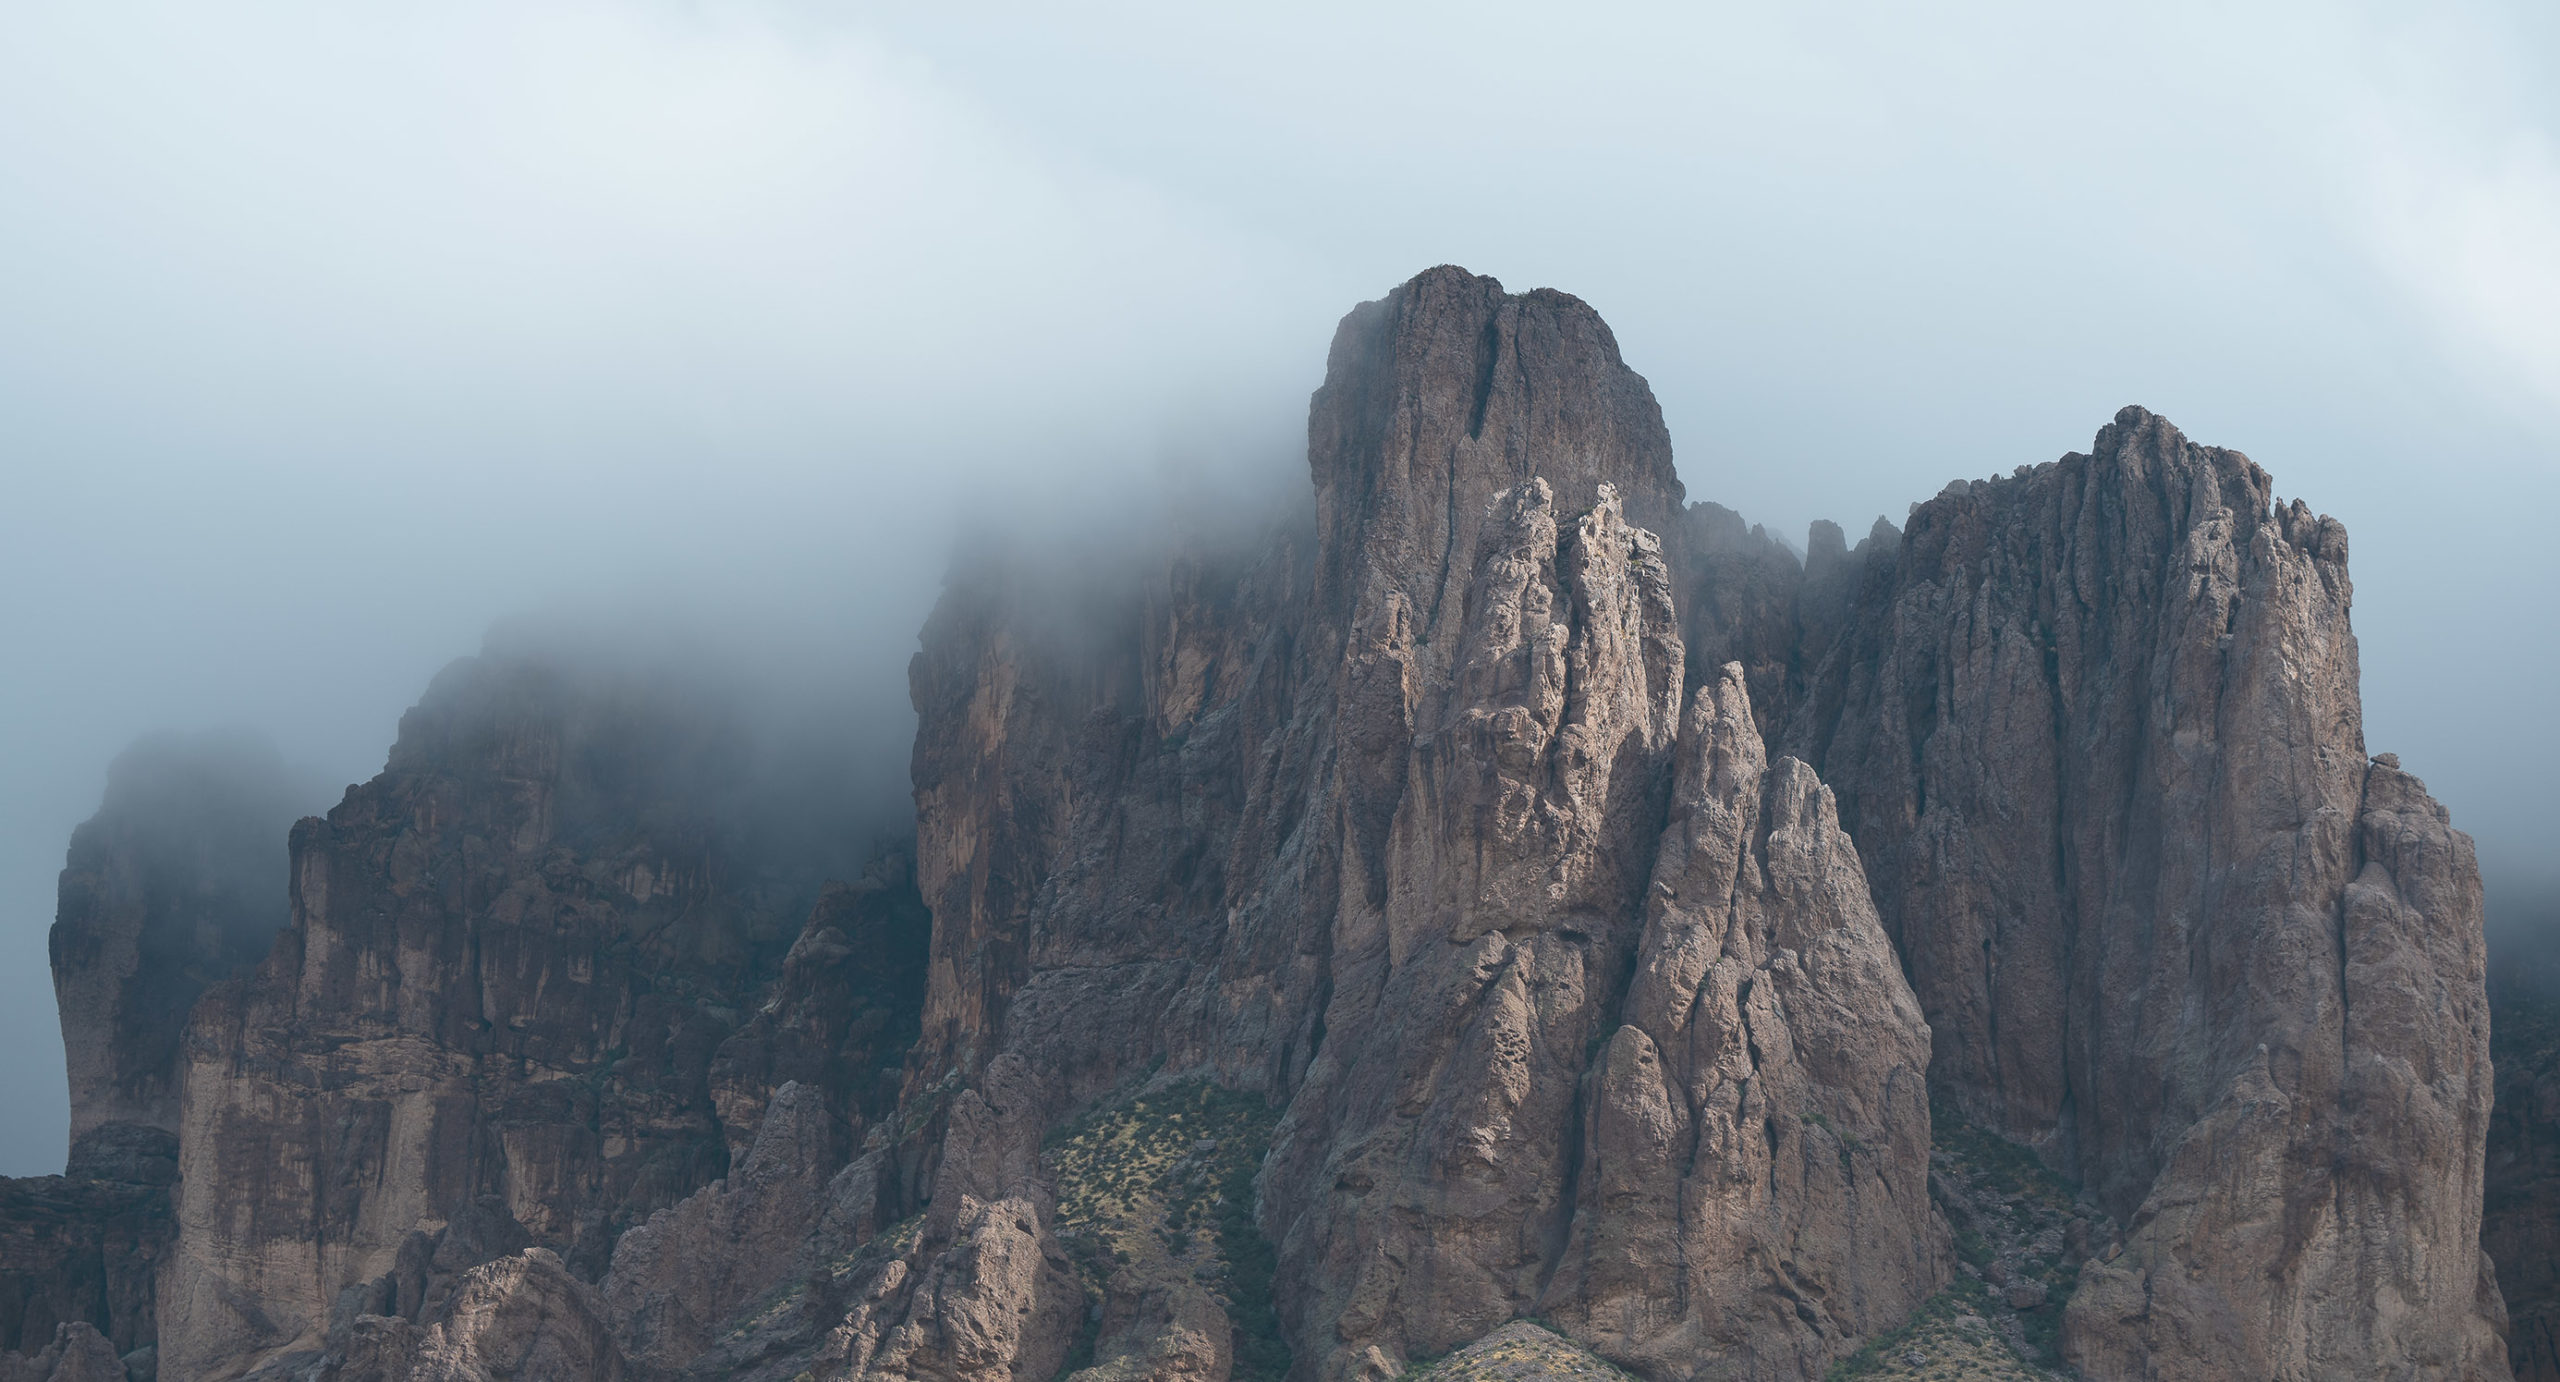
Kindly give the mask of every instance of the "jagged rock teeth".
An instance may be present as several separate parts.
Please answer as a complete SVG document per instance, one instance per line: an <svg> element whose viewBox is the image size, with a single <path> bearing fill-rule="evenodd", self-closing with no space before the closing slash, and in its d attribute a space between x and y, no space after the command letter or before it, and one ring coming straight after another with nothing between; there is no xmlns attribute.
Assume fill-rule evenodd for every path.
<svg viewBox="0 0 2560 1382"><path fill-rule="evenodd" d="M1934 1289L1940 1256L1925 1197L1925 1030L1866 901L1856 859L1811 771L1792 761L1738 786L1705 765L1761 741L1742 683L1719 679L1723 719L1682 721L1690 677L1679 591L1694 568L1657 409L1587 306L1439 269L1345 319L1310 422L1313 530L1283 525L1259 555L1185 557L1117 672L1044 649L1040 593L964 578L929 628L917 668L921 871L938 919L927 1041L1027 1075L999 1136L977 1115L945 1142L936 1181L981 1196L1039 1190L1026 1153L1044 1119L1154 1065L1210 1069L1287 1105L1260 1186L1291 1343L1314 1377L1378 1376L1543 1307L1629 1361L1743 1336L1788 1375L1819 1367ZM1668 946L1646 901L1672 821L1721 810L1747 818L1726 852L1751 878L1691 905L1759 982L1748 1001L1772 1074L1740 1077L1752 1100L1784 1103L1739 1141L1680 1151L1657 1176L1628 1161L1584 1093L1656 1038L1619 1012L1641 946ZM1715 1260L1635 1288L1602 1262L1638 1219L1600 1188L1598 1164L1650 1194L1747 1179L1778 1184L1675 1224L1673 1237ZM1729 1101L1746 1040L1732 996L1706 1019L1735 1037L1655 1083L1656 1101ZM1107 1312L1101 1357L1142 1352ZM1837 1027L1847 1013L1878 1030L1850 1042ZM1762 1125L1784 1126L1779 1168ZM1814 1084L1873 1080L1854 1096ZM1213 567L1223 601L1198 598Z"/></svg>
<svg viewBox="0 0 2560 1382"><path fill-rule="evenodd" d="M1733 1375L1817 1376L1848 1340L1894 1325L1944 1273L1945 1233L1928 1206L1928 1032L1874 913L1853 844L1839 826L1830 792L1796 759L1768 764L1750 705L1744 666L1729 662L1696 694L1682 728L1677 779L1621 1021L1589 1078L1574 1233L1540 1308L1606 1354L1656 1374L1683 1375L1711 1355Z"/></svg>

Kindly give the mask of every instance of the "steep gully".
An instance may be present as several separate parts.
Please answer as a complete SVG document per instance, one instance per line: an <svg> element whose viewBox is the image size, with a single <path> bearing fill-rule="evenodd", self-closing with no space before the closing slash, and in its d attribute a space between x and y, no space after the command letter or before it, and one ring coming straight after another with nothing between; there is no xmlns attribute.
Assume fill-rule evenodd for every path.
<svg viewBox="0 0 2560 1382"><path fill-rule="evenodd" d="M2274 493L2265 471L2128 408L2080 455L1948 490L1857 544L1819 524L1803 560L1714 504L1687 505L1652 394L1584 303L1436 268L1345 318L1309 417L1311 503L1245 546L1186 541L1142 579L991 559L957 568L914 658L916 841L845 889L758 833L757 783L717 702L510 654L456 664L407 718L385 773L291 834L289 921L252 972L204 963L183 1042L124 1044L74 1121L144 1150L78 1183L115 1204L0 1210L68 1244L31 1273L8 1376L83 1378L104 1364L184 1378L1389 1376L1529 1319L1647 1378L1822 1377L1972 1272L1947 1221L2006 1210L1931 1165L1933 1122L1994 1133L2079 1191L2069 1260L2037 1258L2068 1299L2027 1306L2059 1364L2102 1378L2507 1377L2507 1311L2480 1242L2491 1092L2479 884L2468 841L2393 758L2364 752L2343 529ZM65 875L63 994L116 993L153 924L81 901ZM106 1088L183 1091L172 1106L101 1103ZM114 1005L65 1003L66 1022L118 1024ZM2516 1338L2523 1375L2548 1376L2549 1347Z"/></svg>

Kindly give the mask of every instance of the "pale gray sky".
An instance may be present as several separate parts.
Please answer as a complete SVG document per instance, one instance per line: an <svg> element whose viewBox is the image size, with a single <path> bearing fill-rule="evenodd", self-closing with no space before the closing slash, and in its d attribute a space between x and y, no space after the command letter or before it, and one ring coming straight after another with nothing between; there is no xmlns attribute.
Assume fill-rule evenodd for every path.
<svg viewBox="0 0 2560 1382"><path fill-rule="evenodd" d="M44 942L62 850L119 747L149 729L247 725L337 783L375 772L401 709L493 619L530 609L652 601L756 621L841 663L849 702L900 734L904 660L955 525L982 506L1088 515L1135 509L1182 474L1287 473L1333 320L1419 269L1443 261L1589 298L1661 397L1688 485L1798 540L1816 516L1858 527L1944 485L2080 449L2119 405L2144 403L2204 441L2241 448L2352 531L2372 746L2399 751L2480 839L2495 895L2560 886L2551 853L2560 554L2542 534L2560 507L2560 25L2548 6L2122 5L1456 6L968 6L607 3L0 3L0 1051L0 1174L58 1169L65 1116Z"/></svg>

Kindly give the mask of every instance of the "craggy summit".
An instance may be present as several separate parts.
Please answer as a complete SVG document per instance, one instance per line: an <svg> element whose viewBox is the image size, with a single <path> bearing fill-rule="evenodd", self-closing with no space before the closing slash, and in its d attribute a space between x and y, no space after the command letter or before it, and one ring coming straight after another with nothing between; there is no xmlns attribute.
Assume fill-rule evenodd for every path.
<svg viewBox="0 0 2560 1382"><path fill-rule="evenodd" d="M1947 490L1857 544L1818 524L1804 559L1715 504L1688 504L1653 394L1585 303L1438 267L1343 319L1309 417L1311 497L1246 544L1186 541L1134 586L996 553L955 568L913 660L915 839L835 888L767 845L715 705L559 673L528 652L458 664L409 717L385 774L291 834L291 917L264 957L196 1002L177 1063L176 1168L140 1302L52 1287L6 1338L0 1379L674 1379L1380 1379L1400 1375L1816 1379L1977 1345L2011 1374L2160 1379L2507 1378L2506 1311L2479 1238L2491 1090L2479 879L2470 844L2416 780L2363 743L2343 529L2274 493L2264 470L2128 408L2082 454ZM7 1233L51 1233L133 1280L129 1260L57 1200L0 1209ZM41 1285L80 1269L68 1250L0 1276ZM65 996L113 990L85 960L61 971Z"/></svg>

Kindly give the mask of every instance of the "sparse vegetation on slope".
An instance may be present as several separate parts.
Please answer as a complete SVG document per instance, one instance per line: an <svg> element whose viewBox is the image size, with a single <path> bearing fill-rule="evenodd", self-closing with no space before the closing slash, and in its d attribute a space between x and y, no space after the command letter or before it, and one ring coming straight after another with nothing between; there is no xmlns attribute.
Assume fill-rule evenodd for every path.
<svg viewBox="0 0 2560 1382"><path fill-rule="evenodd" d="M1631 1382L1631 1376L1571 1340L1528 1320L1519 1320L1506 1325L1474 1343L1403 1374L1411 1382L1542 1382L1548 1379L1571 1379L1592 1382Z"/></svg>
<svg viewBox="0 0 2560 1382"><path fill-rule="evenodd" d="M1058 1190L1057 1238L1066 1247L1089 1296L1088 1326L1068 1364L1069 1373L1092 1365L1098 1319L1108 1293L1142 1292L1187 1278L1206 1289L1231 1321L1236 1382L1276 1382L1288 1372L1290 1356L1271 1297L1276 1255L1254 1218L1254 1181L1278 1115L1260 1097L1191 1080L1104 1105L1053 1135L1046 1156Z"/></svg>
<svg viewBox="0 0 2560 1382"><path fill-rule="evenodd" d="M1887 1378L2040 1382L2057 1376L2060 1316L2094 1232L2104 1233L2105 1218L2028 1150L1978 1127L1944 1104L1933 1105L1932 1195L1955 1229L1959 1266L1955 1281L1922 1305L1904 1326L1880 1337L1830 1369L1829 1382Z"/></svg>

